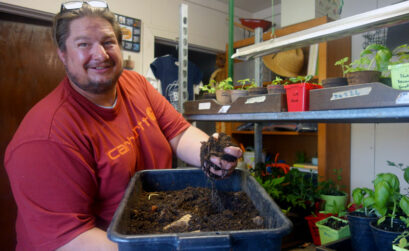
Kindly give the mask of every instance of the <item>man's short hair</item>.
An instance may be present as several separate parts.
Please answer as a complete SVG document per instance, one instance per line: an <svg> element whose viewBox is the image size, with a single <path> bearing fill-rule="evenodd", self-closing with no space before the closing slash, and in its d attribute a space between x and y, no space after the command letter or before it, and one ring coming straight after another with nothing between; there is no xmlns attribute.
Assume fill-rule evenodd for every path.
<svg viewBox="0 0 409 251"><path fill-rule="evenodd" d="M82 7L74 10L62 11L55 16L53 22L53 37L54 41L58 47L62 52L66 51L66 41L69 35L70 29L70 24L73 20L84 17L99 17L104 19L108 21L112 26L120 47L122 42L122 34L120 26L116 19L114 14L107 9L99 8L94 8L85 3L84 3Z"/></svg>

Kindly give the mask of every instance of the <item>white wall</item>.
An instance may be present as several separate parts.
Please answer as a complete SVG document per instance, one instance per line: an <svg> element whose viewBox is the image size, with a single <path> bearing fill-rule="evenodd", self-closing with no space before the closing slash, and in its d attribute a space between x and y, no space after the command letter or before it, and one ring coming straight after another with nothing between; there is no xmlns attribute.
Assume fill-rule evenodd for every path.
<svg viewBox="0 0 409 251"><path fill-rule="evenodd" d="M123 15L140 19L142 20L142 30L141 53L134 53L125 51L123 52L125 60L130 55L135 62L135 66L134 70L142 74L146 73L150 64L154 58L154 41L155 37L163 38L175 41L179 35L179 8L180 4L184 3L188 5L188 39L190 44L200 47L207 48L213 51L225 51L228 40L228 34L229 30L228 17L229 10L227 5L218 1L196 0L137 0L107 0L111 11ZM53 13L57 13L60 8L60 3L65 1L45 0L2 0L2 2L42 11ZM251 17L251 13L235 8L235 16L240 17ZM236 27L235 32L235 40L242 39L241 34Z"/></svg>
<svg viewBox="0 0 409 251"><path fill-rule="evenodd" d="M409 123L387 124L381 124L352 124L351 141L351 189L364 186L369 187L373 187L372 181L377 173L386 172L391 172L396 174L400 179L402 189L408 186L403 178L403 174L399 169L387 166L386 161L389 160L398 163L403 163L409 167ZM341 18L347 17L400 2L400 0L362 0L358 1L352 0L345 0ZM362 35L357 35L352 37L352 59L358 58L364 41Z"/></svg>

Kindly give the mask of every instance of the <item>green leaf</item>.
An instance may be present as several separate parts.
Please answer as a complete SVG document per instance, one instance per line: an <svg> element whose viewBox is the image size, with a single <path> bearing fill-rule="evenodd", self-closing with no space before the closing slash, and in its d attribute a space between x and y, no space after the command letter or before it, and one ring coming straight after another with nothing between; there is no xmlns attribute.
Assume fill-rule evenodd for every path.
<svg viewBox="0 0 409 251"><path fill-rule="evenodd" d="M391 195L390 190L391 192L391 188L388 182L384 180L382 180L376 184L375 189L375 204L378 211L380 211L380 213L384 211L383 209L385 208L388 202Z"/></svg>
<svg viewBox="0 0 409 251"><path fill-rule="evenodd" d="M386 217L387 216L382 216L384 217L379 218L377 222L377 225L379 225L383 222L385 221Z"/></svg>
<svg viewBox="0 0 409 251"><path fill-rule="evenodd" d="M369 208L373 207L374 203L375 205L375 200L374 196L368 196L370 197L365 197L363 200L363 205L365 208Z"/></svg>
<svg viewBox="0 0 409 251"><path fill-rule="evenodd" d="M354 203L358 205L358 206L362 204L362 201L364 197L363 193L365 192L360 188L357 188L353 190L352 195L352 196Z"/></svg>
<svg viewBox="0 0 409 251"><path fill-rule="evenodd" d="M402 210L406 215L407 216L409 216L409 198L405 196L402 196L401 200L399 201L399 205Z"/></svg>
<svg viewBox="0 0 409 251"><path fill-rule="evenodd" d="M405 248L408 244L407 240L405 239L407 238L401 238L399 241L399 242L398 246L402 248Z"/></svg>
<svg viewBox="0 0 409 251"><path fill-rule="evenodd" d="M403 169L404 171L404 179L408 184L409 182L409 167L407 167Z"/></svg>

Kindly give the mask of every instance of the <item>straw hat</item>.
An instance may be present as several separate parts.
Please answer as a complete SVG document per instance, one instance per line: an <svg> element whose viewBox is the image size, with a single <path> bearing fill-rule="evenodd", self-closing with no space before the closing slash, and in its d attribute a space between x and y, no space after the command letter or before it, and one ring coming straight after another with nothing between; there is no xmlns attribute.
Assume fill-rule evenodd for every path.
<svg viewBox="0 0 409 251"><path fill-rule="evenodd" d="M304 63L304 56L302 48L295 49L281 52L264 56L262 59L265 66L275 73L281 76L286 77L294 77L298 76L303 67Z"/></svg>

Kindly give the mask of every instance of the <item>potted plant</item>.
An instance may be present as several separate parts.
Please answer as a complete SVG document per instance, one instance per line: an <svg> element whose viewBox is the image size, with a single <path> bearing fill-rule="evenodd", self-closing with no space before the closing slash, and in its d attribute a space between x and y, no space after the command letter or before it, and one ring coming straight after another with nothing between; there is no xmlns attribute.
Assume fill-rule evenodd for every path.
<svg viewBox="0 0 409 251"><path fill-rule="evenodd" d="M335 77L324 79L322 82L323 88L335 87L340 86L344 86L348 84L346 76L346 69L347 65L346 64L350 58L346 57L339 60L334 63L335 66L340 66L342 70L343 74L343 76L341 77Z"/></svg>
<svg viewBox="0 0 409 251"><path fill-rule="evenodd" d="M389 65L394 64L401 63L409 58L407 54L409 50L408 46L406 44L399 46L393 50L391 50L385 46L378 44L369 44L360 54L360 58L359 58L348 65L345 65L346 70L345 70L349 85L359 84L366 83L377 82L383 77L388 77L389 73L388 68Z"/></svg>
<svg viewBox="0 0 409 251"><path fill-rule="evenodd" d="M318 186L320 197L323 201L323 205L322 209L326 212L330 213L337 214L346 210L346 207L348 196L345 192L341 190L341 186L339 184L342 178L340 174L342 171L342 169L334 169L333 171L338 183L335 183L332 179L328 179L324 181L319 182Z"/></svg>
<svg viewBox="0 0 409 251"><path fill-rule="evenodd" d="M253 80L249 82L251 83L250 84L247 89L249 94L249 95L253 95L266 94L267 92L267 88L262 86L257 86L254 80Z"/></svg>
<svg viewBox="0 0 409 251"><path fill-rule="evenodd" d="M312 214L317 215L319 210L318 205L319 195L317 192L317 186L313 174L306 174L296 169L290 169L282 165L275 163L271 164L263 165L258 164L253 172L256 179L287 216L292 221L294 231L288 236L283 239L283 242L287 241L301 240L310 241L312 235L315 244L319 244L319 238L318 229L316 229L316 236L313 228L309 227L309 222L307 222L307 217ZM319 213L320 219L322 219L322 215ZM311 232L311 237L309 234L309 229Z"/></svg>
<svg viewBox="0 0 409 251"><path fill-rule="evenodd" d="M249 78L245 79L243 79L236 81L240 84L236 86L235 87L232 91L231 89L231 96L232 102L235 102L239 97L243 97L248 95L248 89L256 86L253 80L251 82Z"/></svg>
<svg viewBox="0 0 409 251"><path fill-rule="evenodd" d="M289 78L289 80L294 84L286 85L284 86L286 91L287 99L288 111L292 112L297 111L309 111L309 91L312 89L322 88L321 84L311 83L313 75L308 75L306 76L300 76Z"/></svg>
<svg viewBox="0 0 409 251"><path fill-rule="evenodd" d="M391 250L392 246L392 241L405 230L409 230L409 197L400 193L400 185L398 177L394 174L390 173L379 173L374 180L374 193L367 197L368 204L373 207L375 212L379 218L377 220L373 220L370 224L371 230L373 234L376 245L379 250ZM409 165L405 169L402 164L396 164L393 162L387 161L389 166L397 167L404 172L404 180L409 184Z"/></svg>
<svg viewBox="0 0 409 251"><path fill-rule="evenodd" d="M392 241L400 234L407 229L406 224L401 220L409 217L409 198L400 194L399 189L399 179L393 173L382 173L377 175L373 185L375 187L373 200L375 209L380 218L371 222L370 224L371 230L374 236L375 243L379 250L390 250L392 246ZM396 217L402 214L400 219Z"/></svg>
<svg viewBox="0 0 409 251"><path fill-rule="evenodd" d="M285 94L284 84L285 85L289 84L288 83L288 82L283 80L283 79L278 76L276 76L276 77L272 82L271 84L267 86L268 94Z"/></svg>
<svg viewBox="0 0 409 251"><path fill-rule="evenodd" d="M351 246L353 250L371 251L375 250L375 243L369 223L378 218L373 207L374 190L367 188L355 188L352 192L352 200L351 205L354 205L354 210L351 210L347 215L348 220L350 225L351 239Z"/></svg>
<svg viewBox="0 0 409 251"><path fill-rule="evenodd" d="M227 78L219 82L216 86L216 99L220 104L225 105L230 104L231 102L231 96L230 91L234 89L233 82L230 76Z"/></svg>
<svg viewBox="0 0 409 251"><path fill-rule="evenodd" d="M203 93L203 99L215 99L216 97L216 93L215 95L216 89L213 84L214 80L213 81L213 82L208 83L210 84L205 85L200 88Z"/></svg>
<svg viewBox="0 0 409 251"><path fill-rule="evenodd" d="M316 224L319 230L320 239L321 241L321 245L324 245L330 242L332 242L340 239L349 237L350 233L349 224L347 220L339 218L340 217L331 216L329 217L317 222Z"/></svg>
<svg viewBox="0 0 409 251"><path fill-rule="evenodd" d="M381 69L385 62L389 62L391 55L390 51L384 46L375 44L370 44L360 53L360 57L346 66L346 76L348 80L348 84L351 85L361 84L365 83L378 82L381 75Z"/></svg>

